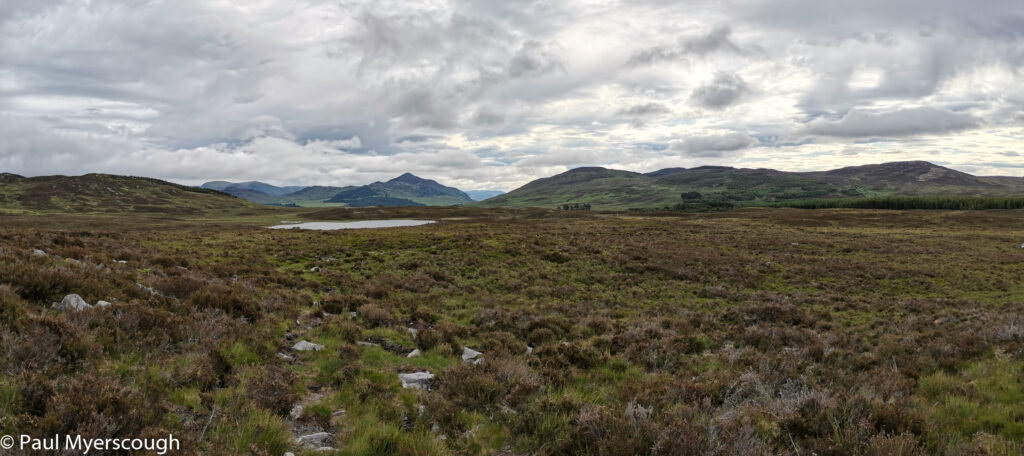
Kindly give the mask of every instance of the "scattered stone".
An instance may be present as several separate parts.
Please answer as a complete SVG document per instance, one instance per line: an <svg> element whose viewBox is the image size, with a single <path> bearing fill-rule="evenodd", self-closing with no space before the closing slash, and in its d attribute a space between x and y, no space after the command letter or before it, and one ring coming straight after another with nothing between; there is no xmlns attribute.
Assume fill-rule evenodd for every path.
<svg viewBox="0 0 1024 456"><path fill-rule="evenodd" d="M437 423L433 423L431 427L431 431L432 433L436 433L440 432L440 427Z"/></svg>
<svg viewBox="0 0 1024 456"><path fill-rule="evenodd" d="M416 372L412 373L400 373L398 376L402 383L402 388L414 388L428 390L435 377L435 375L429 372Z"/></svg>
<svg viewBox="0 0 1024 456"><path fill-rule="evenodd" d="M407 356L414 348L407 347L400 344L394 343L384 338L371 336L366 339L367 343L379 346L385 350L401 356Z"/></svg>
<svg viewBox="0 0 1024 456"><path fill-rule="evenodd" d="M125 260L117 260L116 262L119 264L123 265L127 263L127 261Z"/></svg>
<svg viewBox="0 0 1024 456"><path fill-rule="evenodd" d="M290 411L290 415L293 420L298 420L302 415L304 408L302 404L296 404Z"/></svg>
<svg viewBox="0 0 1024 456"><path fill-rule="evenodd" d="M34 256L38 257L42 257L47 255L46 252L40 249L33 249L32 254Z"/></svg>
<svg viewBox="0 0 1024 456"><path fill-rule="evenodd" d="M357 341L357 345L364 346L380 346L379 344L363 341Z"/></svg>
<svg viewBox="0 0 1024 456"><path fill-rule="evenodd" d="M295 456L294 453L290 452L285 452L283 456Z"/></svg>
<svg viewBox="0 0 1024 456"><path fill-rule="evenodd" d="M340 416L345 414L346 412L346 410L345 409L342 409L332 412L332 417Z"/></svg>
<svg viewBox="0 0 1024 456"><path fill-rule="evenodd" d="M421 353L422 352L418 349L415 349L409 353L406 357L409 358L415 357L420 355Z"/></svg>
<svg viewBox="0 0 1024 456"><path fill-rule="evenodd" d="M291 341L295 339L296 337L297 336L293 333L289 331L285 333L285 336L286 340Z"/></svg>
<svg viewBox="0 0 1024 456"><path fill-rule="evenodd" d="M418 331L417 329L412 327L408 327L407 329L410 334L413 338L416 338Z"/></svg>
<svg viewBox="0 0 1024 456"><path fill-rule="evenodd" d="M289 363L293 363L295 362L295 358L287 354L279 352L276 356L280 359L284 361Z"/></svg>
<svg viewBox="0 0 1024 456"><path fill-rule="evenodd" d="M65 296L59 304L55 304L55 307L64 312L71 311L80 311L93 307L77 294L70 294Z"/></svg>
<svg viewBox="0 0 1024 456"><path fill-rule="evenodd" d="M111 305L113 305L109 302L104 300L99 300L98 302L97 300L96 306L105 308Z"/></svg>
<svg viewBox="0 0 1024 456"><path fill-rule="evenodd" d="M292 350L297 351L319 351L324 349L325 347L321 345L309 342L305 340L301 340L292 346Z"/></svg>
<svg viewBox="0 0 1024 456"><path fill-rule="evenodd" d="M1024 244L1023 242L1020 246L1021 249L1024 249Z"/></svg>
<svg viewBox="0 0 1024 456"><path fill-rule="evenodd" d="M301 445L306 445L319 448L322 448L324 442L332 437L331 433L323 432L314 433L298 437L296 440L297 443Z"/></svg>
<svg viewBox="0 0 1024 456"><path fill-rule="evenodd" d="M790 245L793 246L800 246L800 243L796 242L791 242Z"/></svg>
<svg viewBox="0 0 1024 456"><path fill-rule="evenodd" d="M478 359L483 359L479 358L483 353L466 347L463 347L462 360L464 362L469 362L474 361Z"/></svg>
<svg viewBox="0 0 1024 456"><path fill-rule="evenodd" d="M534 350L534 347L530 346L527 346L526 349L526 353L528 354L532 354Z"/></svg>
<svg viewBox="0 0 1024 456"><path fill-rule="evenodd" d="M321 272L322 270L323 269L318 266L315 266L310 269L310 272Z"/></svg>
<svg viewBox="0 0 1024 456"><path fill-rule="evenodd" d="M77 265L81 265L84 263L81 261L76 259L70 258L69 257L66 261L71 264Z"/></svg>
<svg viewBox="0 0 1024 456"><path fill-rule="evenodd" d="M349 317L352 318L356 318L357 314L358 313L354 311L350 311L352 312L349 312Z"/></svg>
<svg viewBox="0 0 1024 456"><path fill-rule="evenodd" d="M329 262L334 262L338 261L338 259L334 257L330 256L323 256L320 258L322 261Z"/></svg>
<svg viewBox="0 0 1024 456"><path fill-rule="evenodd" d="M153 296L162 295L158 291L150 287L144 285L140 283L136 283L137 288L146 292Z"/></svg>

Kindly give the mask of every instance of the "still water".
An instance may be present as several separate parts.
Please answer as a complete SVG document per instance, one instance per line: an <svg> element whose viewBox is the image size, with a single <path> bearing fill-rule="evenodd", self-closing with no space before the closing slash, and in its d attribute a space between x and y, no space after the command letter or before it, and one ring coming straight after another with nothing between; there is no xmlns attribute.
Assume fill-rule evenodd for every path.
<svg viewBox="0 0 1024 456"><path fill-rule="evenodd" d="M372 220L348 222L313 222L277 225L269 227L271 229L291 229L324 230L359 229L378 228L417 226L436 222L431 220L393 219L395 220Z"/></svg>

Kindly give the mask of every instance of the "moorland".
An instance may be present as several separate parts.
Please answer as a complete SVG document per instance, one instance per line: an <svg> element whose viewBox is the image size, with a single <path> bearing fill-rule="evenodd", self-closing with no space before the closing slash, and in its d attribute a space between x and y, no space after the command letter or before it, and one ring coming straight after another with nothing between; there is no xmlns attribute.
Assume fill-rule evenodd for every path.
<svg viewBox="0 0 1024 456"><path fill-rule="evenodd" d="M493 455L746 454L888 455L937 454L1019 454L1024 436L1024 212L750 208L718 213L611 213L533 209L440 207L296 209L263 207L221 194L150 187L143 181L124 181L139 196L110 207L93 203L123 190L98 180L74 197L48 197L45 188L8 195L0 230L0 434L76 434L117 437L176 435L185 454ZM267 230L280 221L396 219L431 219L439 223L408 228L332 231ZM90 307L60 306L68 294L78 294ZM424 373L404 383L400 374Z"/></svg>

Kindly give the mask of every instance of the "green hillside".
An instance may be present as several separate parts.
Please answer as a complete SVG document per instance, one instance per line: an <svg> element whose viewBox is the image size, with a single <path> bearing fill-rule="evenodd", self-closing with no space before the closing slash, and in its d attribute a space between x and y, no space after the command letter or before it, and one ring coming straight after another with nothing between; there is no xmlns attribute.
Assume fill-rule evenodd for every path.
<svg viewBox="0 0 1024 456"><path fill-rule="evenodd" d="M88 174L80 176L42 176L28 178L12 174L5 173L0 176L0 214L25 214L66 213L92 214L131 213L154 213L174 215L232 214L259 208L259 206L240 198L214 190L185 186L150 178L99 174Z"/></svg>
<svg viewBox="0 0 1024 456"><path fill-rule="evenodd" d="M376 182L365 186L353 188L339 193L326 201L333 203L343 203L349 206L357 207L380 206L414 206L418 205L437 206L450 206L471 203L472 199L462 191L452 187L443 186L435 181L420 178L409 173L400 176L385 182Z"/></svg>
<svg viewBox="0 0 1024 456"><path fill-rule="evenodd" d="M690 201L767 203L799 200L889 196L936 196L995 197L1024 195L1024 178L1004 177L979 177L926 162L914 161L850 167L821 172L787 172L769 169L752 169L710 166L689 169L669 168L645 174L594 167L574 169L558 175L533 181L518 189L476 204L485 207L554 207L567 204L589 204L591 208L601 210L618 210L672 206L683 201L684 192Z"/></svg>

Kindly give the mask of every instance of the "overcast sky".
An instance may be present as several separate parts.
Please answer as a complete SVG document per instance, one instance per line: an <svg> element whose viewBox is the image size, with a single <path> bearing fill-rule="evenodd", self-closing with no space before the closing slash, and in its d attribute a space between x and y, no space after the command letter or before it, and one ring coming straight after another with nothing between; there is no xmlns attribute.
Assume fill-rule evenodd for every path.
<svg viewBox="0 0 1024 456"><path fill-rule="evenodd" d="M444 1L101 1L2 0L0 14L0 171L26 175L108 173L151 176L194 185L209 180L259 180L276 184L359 185L409 172L464 189L512 189L536 178L591 165L646 172L662 168L707 165L813 170L898 160L926 160L981 175L1024 175L1024 2L972 0L574 1L466 0Z"/></svg>

